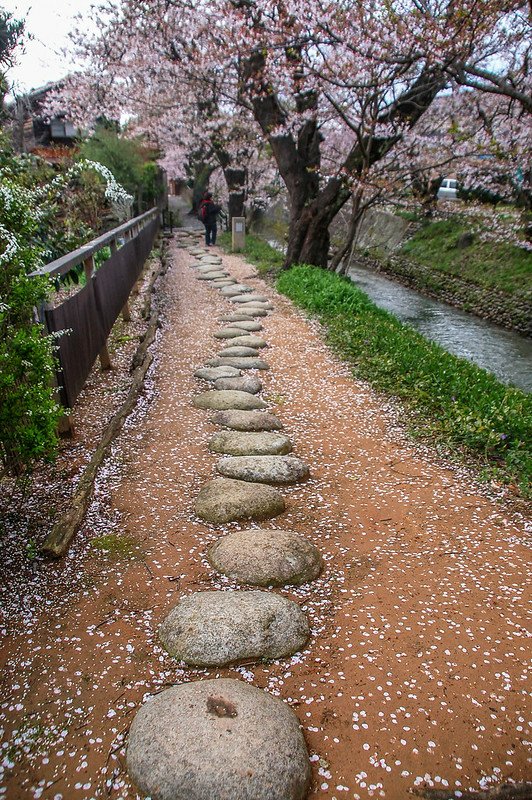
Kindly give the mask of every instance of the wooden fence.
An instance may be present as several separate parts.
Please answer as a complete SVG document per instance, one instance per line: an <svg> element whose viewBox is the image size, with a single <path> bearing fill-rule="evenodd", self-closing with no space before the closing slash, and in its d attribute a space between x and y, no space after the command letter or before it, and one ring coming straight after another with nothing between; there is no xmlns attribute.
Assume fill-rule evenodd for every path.
<svg viewBox="0 0 532 800"><path fill-rule="evenodd" d="M151 250L160 225L160 211L156 207L149 211L114 229L74 251L52 262L32 275L63 276L82 263L87 283L77 292L56 306L48 305L42 309L42 319L50 333L57 334L58 358L59 366L57 381L60 402L66 408L72 408L99 354L102 369L109 369L111 365L106 341L120 312L126 321L130 319L128 300L131 291ZM111 249L111 256L95 271L95 254L107 246Z"/></svg>

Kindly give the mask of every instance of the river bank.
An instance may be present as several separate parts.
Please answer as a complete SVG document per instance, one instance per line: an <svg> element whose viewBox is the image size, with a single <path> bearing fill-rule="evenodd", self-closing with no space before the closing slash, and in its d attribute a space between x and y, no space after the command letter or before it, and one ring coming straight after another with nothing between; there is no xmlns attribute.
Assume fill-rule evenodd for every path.
<svg viewBox="0 0 532 800"><path fill-rule="evenodd" d="M532 305L530 297L512 295L476 284L455 275L445 273L415 262L400 255L393 255L379 258L356 252L351 262L387 275L396 281L425 295L467 312L528 337L532 337Z"/></svg>

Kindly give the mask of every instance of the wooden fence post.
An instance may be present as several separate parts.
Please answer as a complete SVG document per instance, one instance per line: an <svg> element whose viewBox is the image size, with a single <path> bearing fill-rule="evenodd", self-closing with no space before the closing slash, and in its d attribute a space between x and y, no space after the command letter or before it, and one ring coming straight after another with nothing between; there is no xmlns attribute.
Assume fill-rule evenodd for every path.
<svg viewBox="0 0 532 800"><path fill-rule="evenodd" d="M100 364L103 371L110 370L112 366L108 349L107 342L105 342L99 353ZM83 263L87 283L90 281L94 272L94 259L91 254Z"/></svg>

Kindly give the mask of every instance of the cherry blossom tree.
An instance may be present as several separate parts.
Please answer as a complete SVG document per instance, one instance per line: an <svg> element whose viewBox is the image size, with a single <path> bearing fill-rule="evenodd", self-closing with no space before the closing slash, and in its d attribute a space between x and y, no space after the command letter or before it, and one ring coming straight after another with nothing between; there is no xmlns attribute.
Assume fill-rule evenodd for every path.
<svg viewBox="0 0 532 800"><path fill-rule="evenodd" d="M289 236L286 266L298 261L327 266L331 222L351 198L354 222L371 197L387 192L399 173L411 168L412 153L423 137L413 138L427 113L444 90L452 94L462 87L509 102L514 120L530 112L529 41L526 36L526 4L513 0L390 0L385 4L362 0L341 3L322 0L166 0L118 0L105 6L97 37L90 41L80 37L93 97L132 111L148 135L157 136L165 149L162 119L171 120L179 146L188 152L200 141L213 151L227 178L230 197L242 197L246 162L261 142L272 154L289 196Z"/></svg>

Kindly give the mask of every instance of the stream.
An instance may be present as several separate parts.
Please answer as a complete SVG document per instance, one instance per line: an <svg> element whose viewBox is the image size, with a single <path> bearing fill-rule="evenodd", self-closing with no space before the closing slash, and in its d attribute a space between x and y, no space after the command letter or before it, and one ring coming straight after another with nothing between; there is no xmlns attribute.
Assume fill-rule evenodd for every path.
<svg viewBox="0 0 532 800"><path fill-rule="evenodd" d="M513 385L527 392L532 391L532 340L498 326L481 318L425 296L374 271L357 265L349 269L348 277L378 305L417 330L427 338L438 343L449 352L466 359L491 372L503 383Z"/></svg>

